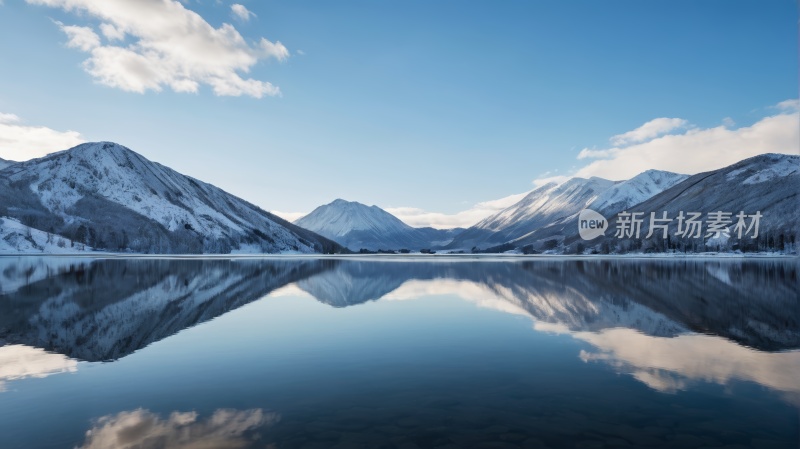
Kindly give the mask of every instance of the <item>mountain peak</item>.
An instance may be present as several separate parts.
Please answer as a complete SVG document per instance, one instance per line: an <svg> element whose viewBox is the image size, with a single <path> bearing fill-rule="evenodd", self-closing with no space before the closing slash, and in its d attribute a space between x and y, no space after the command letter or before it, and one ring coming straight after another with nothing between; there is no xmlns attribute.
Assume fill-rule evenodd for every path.
<svg viewBox="0 0 800 449"><path fill-rule="evenodd" d="M457 232L450 230L440 230L429 228L413 228L376 205L369 206L356 202L350 202L338 199L326 205L320 206L309 214L295 221L295 224L329 238L343 245L356 250L363 248L371 250L384 249L408 249L413 250L441 246L450 242Z"/></svg>
<svg viewBox="0 0 800 449"><path fill-rule="evenodd" d="M611 215L640 203L676 185L690 176L660 170L650 169L628 180L613 185L591 203L588 208Z"/></svg>

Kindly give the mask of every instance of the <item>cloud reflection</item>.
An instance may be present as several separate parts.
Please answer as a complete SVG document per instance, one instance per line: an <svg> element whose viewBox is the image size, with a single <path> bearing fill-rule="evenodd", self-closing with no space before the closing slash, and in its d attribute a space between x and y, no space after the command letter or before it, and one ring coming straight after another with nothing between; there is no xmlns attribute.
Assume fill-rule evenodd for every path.
<svg viewBox="0 0 800 449"><path fill-rule="evenodd" d="M280 415L273 413L266 413L259 409L254 409L241 411L230 409L219 409L208 419L199 422L197 412L173 412L168 418L163 419L148 410L140 409L122 412L115 415L108 415L98 419L95 426L86 433L86 442L80 449L142 449L169 448L178 449L201 448L241 448L250 446L259 436L253 432L262 427L274 424L280 419Z"/></svg>
<svg viewBox="0 0 800 449"><path fill-rule="evenodd" d="M7 381L28 378L43 378L54 374L77 371L78 361L60 354L50 353L42 349L23 345L9 345L0 347L0 392L6 391Z"/></svg>
<svg viewBox="0 0 800 449"><path fill-rule="evenodd" d="M687 389L692 381L705 381L727 386L733 379L752 381L776 390L800 395L800 381L797 376L800 371L800 351L771 353L757 351L734 343L719 337L699 334L687 334L672 338L659 338L645 335L631 329L618 328L605 330L597 333L581 332L572 334L575 338L588 342L597 348L599 352L593 353L581 351L580 358L585 361L602 361L629 373L649 386L660 391L671 392ZM677 373L686 379L676 379L665 376L667 372Z"/></svg>
<svg viewBox="0 0 800 449"><path fill-rule="evenodd" d="M643 306L628 304L624 310L602 310L609 305L587 299L575 291L564 289L561 296L540 293L531 289L522 295L507 288L461 280L436 279L432 280L410 280L381 299L388 300L405 300L438 295L454 295L483 307L531 318L537 331L568 335L591 344L597 351L581 351L578 356L585 362L601 362L611 365L617 372L628 374L657 391L671 393L684 390L701 381L727 386L734 380L750 381L787 394L791 402L800 403L800 380L796 377L800 370L800 351L782 352L765 352L746 347L722 337L694 333L678 323ZM603 315L618 315L619 325L627 326L636 321L639 327L668 329L667 334L659 332L649 335L636 328L618 327L596 330L586 327L576 328L577 321L563 318L579 316L585 319L590 315L595 315L588 321L599 322Z"/></svg>

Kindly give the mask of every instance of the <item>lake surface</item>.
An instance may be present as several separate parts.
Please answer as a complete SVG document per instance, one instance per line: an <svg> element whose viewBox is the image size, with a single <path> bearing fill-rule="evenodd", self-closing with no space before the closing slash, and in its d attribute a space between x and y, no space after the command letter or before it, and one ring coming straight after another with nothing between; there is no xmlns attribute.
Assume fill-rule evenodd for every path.
<svg viewBox="0 0 800 449"><path fill-rule="evenodd" d="M98 259L47 257L4 257L0 259L0 447L5 448L554 448L655 447L798 448L800 439L800 307L797 260L660 260L433 258Z"/></svg>

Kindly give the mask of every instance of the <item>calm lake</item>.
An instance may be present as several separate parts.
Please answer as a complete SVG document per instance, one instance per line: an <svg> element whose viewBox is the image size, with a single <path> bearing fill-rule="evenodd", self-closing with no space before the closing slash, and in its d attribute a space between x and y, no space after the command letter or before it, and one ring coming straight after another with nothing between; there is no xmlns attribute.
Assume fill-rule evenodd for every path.
<svg viewBox="0 0 800 449"><path fill-rule="evenodd" d="M240 258L222 259L4 257L0 259L0 448L560 448L651 447L799 448L800 438L800 307L797 260L638 260L519 258Z"/></svg>

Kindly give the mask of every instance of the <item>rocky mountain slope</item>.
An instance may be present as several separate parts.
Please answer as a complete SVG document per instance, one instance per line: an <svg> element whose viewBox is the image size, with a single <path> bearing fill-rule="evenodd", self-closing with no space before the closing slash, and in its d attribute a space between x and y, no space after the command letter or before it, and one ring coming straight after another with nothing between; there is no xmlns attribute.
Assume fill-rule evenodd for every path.
<svg viewBox="0 0 800 449"><path fill-rule="evenodd" d="M232 251L274 253L290 251L299 253L332 252L342 250L339 244L288 222L214 186L184 175L147 159L125 147L111 142L84 143L71 149L9 166L0 171L0 215L14 216L27 226L61 235L93 247L115 251L130 249L135 252L160 253L228 253Z"/></svg>
<svg viewBox="0 0 800 449"><path fill-rule="evenodd" d="M593 177L589 179L573 178L561 184L549 183L532 191L517 203L498 213L486 218L457 236L449 245L445 249L470 249L474 247L482 249L511 241L560 219L577 213L613 186L615 182Z"/></svg>
<svg viewBox="0 0 800 449"><path fill-rule="evenodd" d="M362 248L370 250L387 249L404 249L415 250L443 246L448 243L464 229L459 228L443 230L431 228L413 228L377 206L367 206L360 203L337 199L331 203L317 208L309 214L295 221L294 224L317 233L356 251Z"/></svg>

